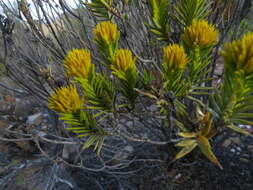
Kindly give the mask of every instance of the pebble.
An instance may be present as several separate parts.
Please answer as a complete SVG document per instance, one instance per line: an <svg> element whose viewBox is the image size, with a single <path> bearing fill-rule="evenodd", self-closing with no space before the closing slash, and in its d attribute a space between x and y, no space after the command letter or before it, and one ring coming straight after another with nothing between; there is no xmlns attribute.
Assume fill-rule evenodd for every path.
<svg viewBox="0 0 253 190"><path fill-rule="evenodd" d="M253 127L249 125L237 125L241 128L251 129Z"/></svg>
<svg viewBox="0 0 253 190"><path fill-rule="evenodd" d="M37 126L41 124L43 120L43 114L42 113L38 113L33 115L28 116L26 123L30 125L37 125Z"/></svg>
<svg viewBox="0 0 253 190"><path fill-rule="evenodd" d="M229 139L226 139L222 145L223 147L227 147L233 142Z"/></svg>
<svg viewBox="0 0 253 190"><path fill-rule="evenodd" d="M237 152L236 151L233 147L230 151L233 153Z"/></svg>
<svg viewBox="0 0 253 190"><path fill-rule="evenodd" d="M133 126L133 122L132 121L128 121L127 123L126 121L126 126L131 127Z"/></svg>
<svg viewBox="0 0 253 190"><path fill-rule="evenodd" d="M151 105L148 109L152 112L154 112L158 110L157 106L155 105Z"/></svg>

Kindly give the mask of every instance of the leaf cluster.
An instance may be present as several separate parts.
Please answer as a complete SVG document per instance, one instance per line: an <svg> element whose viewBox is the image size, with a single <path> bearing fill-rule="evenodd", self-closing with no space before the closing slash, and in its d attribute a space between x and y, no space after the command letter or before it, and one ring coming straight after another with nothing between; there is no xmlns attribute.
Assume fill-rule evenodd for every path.
<svg viewBox="0 0 253 190"><path fill-rule="evenodd" d="M87 3L84 4L91 10L92 13L93 11L94 16L95 16L103 20L111 20L113 16L108 10L112 6L113 0L91 0L91 2Z"/></svg>

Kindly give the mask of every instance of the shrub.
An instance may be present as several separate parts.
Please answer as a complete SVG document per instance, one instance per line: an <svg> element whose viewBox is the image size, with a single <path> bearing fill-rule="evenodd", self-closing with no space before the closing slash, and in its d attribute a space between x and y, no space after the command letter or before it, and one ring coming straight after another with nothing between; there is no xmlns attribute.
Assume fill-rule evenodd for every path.
<svg viewBox="0 0 253 190"><path fill-rule="evenodd" d="M28 87L22 78L15 73L18 63L6 64L11 76L21 80L21 84L31 92L49 102L48 107L56 112L66 125L64 129L69 130L63 137L69 141L76 143L78 148L81 141L84 150L80 150L76 160L83 164L84 157L83 152L93 149L98 155L91 161L93 169L81 166L82 169L93 172L105 171L113 175L114 170L118 170L124 173L126 168L139 168L138 160L144 162L162 162L166 166L190 154L194 154L196 159L201 158L199 152L222 169L222 165L212 150L211 143L227 128L246 135L250 136L249 132L237 126L243 124L252 125L252 110L253 54L253 34L249 33L237 40L225 44L226 37L233 24L242 18L240 6L234 0L227 6L228 2L201 0L189 0L171 1L165 0L131 1L94 0L84 3L74 12L64 3L60 4L66 19L60 17L58 21L67 25L63 28L56 24L56 30L45 13L44 17L49 27L51 41L42 33L27 10L26 1L22 0L19 6L33 34L40 42L39 47L46 47L44 54L47 59L42 63L32 64L38 60L29 59L29 53L20 53L15 56L27 55L24 60L20 60L22 67L34 81ZM224 71L220 81L214 81L214 74L218 52L225 58ZM119 151L130 145L130 153L115 159ZM74 28L69 18L81 23L81 29ZM224 7L224 20L219 20L217 16ZM96 159L101 159L102 169L96 169ZM164 157L168 157L168 153L174 153L173 158L168 161ZM46 3L37 3L42 11ZM227 11L234 11L234 17L227 15ZM87 10L94 20L88 19ZM58 79L64 80L61 84L56 83ZM143 168L152 166L143 164ZM26 67L30 68L33 72L28 71ZM82 12L86 17L82 19ZM80 31L84 33L81 38ZM38 83L43 86L38 87Z"/></svg>
<svg viewBox="0 0 253 190"><path fill-rule="evenodd" d="M161 85L148 88L155 76L150 72L150 68L138 69L142 63L137 57L133 57L131 50L125 49L118 49L118 40L120 32L112 21L103 21L97 24L94 30L94 42L98 45L101 57L106 62L101 73L90 69L86 62L90 62L90 58L84 50L74 50L66 56L65 67L66 77L70 72L74 78L71 83L81 87L81 95L84 96L83 106L76 106L75 102L79 102L79 97L73 91L68 94L75 94L65 99L65 94L58 90L50 100L50 107L59 112L63 121L69 124L68 128L80 137L88 136L84 143L85 148L93 147L99 154L102 149L105 138L116 136L130 141L133 136L137 136L138 141L151 141L152 133L146 140L142 139L142 133L136 134L131 134L121 129L120 121L127 113L132 117L137 116L139 120L144 120L143 115L152 115L141 103L149 101L158 106L160 110L151 117L161 118L162 126L165 130L173 130L169 137L163 136L165 143L171 141L171 135L181 137L175 145L181 148L174 160L181 158L193 151L197 147L211 161L223 168L211 149L210 140L219 134L222 128L227 127L244 134L251 135L246 131L236 126L240 124L251 124L252 113L248 113L253 106L251 102L252 82L253 47L251 41L253 34L248 34L240 40L225 45L223 53L225 60L225 67L224 80L217 86L206 86L206 82L212 80L208 77L210 72L211 56L214 46L218 43L219 31L204 18L208 15L209 5L206 1L196 1L198 11L203 15L193 15L190 21L184 11L193 12L194 7L186 4L192 1L180 1L176 6L178 16L176 20L182 30L181 37L178 44L173 43L163 48L163 62L154 63L162 66L161 70L155 70L156 74L162 79ZM153 17L151 17L153 23L149 28L161 42L168 39L160 37L165 36L168 20L167 16L169 3L165 0L150 0L150 5ZM108 4L98 1L92 1L88 6L93 6L100 3L106 9ZM68 111L62 110L56 105L64 99L61 104L69 107ZM105 121L113 124L104 126ZM99 12L95 7L92 11ZM158 56L156 60L162 60Z"/></svg>

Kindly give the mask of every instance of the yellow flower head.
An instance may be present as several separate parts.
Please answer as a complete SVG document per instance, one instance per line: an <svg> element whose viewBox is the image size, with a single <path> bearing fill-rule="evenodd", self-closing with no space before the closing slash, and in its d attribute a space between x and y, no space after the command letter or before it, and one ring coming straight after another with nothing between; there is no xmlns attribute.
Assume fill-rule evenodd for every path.
<svg viewBox="0 0 253 190"><path fill-rule="evenodd" d="M122 71L124 72L126 71L130 68L135 68L135 60L132 56L132 52L130 50L124 49L118 49L120 50L116 50L115 54L112 61L112 70Z"/></svg>
<svg viewBox="0 0 253 190"><path fill-rule="evenodd" d="M163 48L163 64L164 68L171 69L184 69L188 61L188 59L184 49L182 46L175 44L171 45L169 45Z"/></svg>
<svg viewBox="0 0 253 190"><path fill-rule="evenodd" d="M71 85L62 87L56 89L55 93L50 97L49 98L49 108L54 110L58 112L65 113L71 113L82 108L83 102L83 101L80 97L75 86Z"/></svg>
<svg viewBox="0 0 253 190"><path fill-rule="evenodd" d="M188 45L190 46L194 46L207 47L214 45L218 42L218 37L219 33L217 29L212 25L211 25L205 20L194 20L190 26L188 26L182 36L183 41Z"/></svg>
<svg viewBox="0 0 253 190"><path fill-rule="evenodd" d="M88 74L92 66L91 62L91 58L90 51L85 49L74 49L70 51L69 51L64 60L64 64L65 72L66 76L71 77L80 77L87 78L88 76Z"/></svg>
<svg viewBox="0 0 253 190"><path fill-rule="evenodd" d="M117 25L109 21L104 21L99 23L98 23L94 29L93 32L95 36L95 41L102 42L102 43L104 42L108 44L114 43L118 40L119 34L119 32L117 28Z"/></svg>
<svg viewBox="0 0 253 190"><path fill-rule="evenodd" d="M246 74L252 74L253 72L253 33L247 33L242 39L233 41L233 42L225 44L222 54L225 60L225 64L227 67L231 67L235 69L240 70L240 69L244 70Z"/></svg>

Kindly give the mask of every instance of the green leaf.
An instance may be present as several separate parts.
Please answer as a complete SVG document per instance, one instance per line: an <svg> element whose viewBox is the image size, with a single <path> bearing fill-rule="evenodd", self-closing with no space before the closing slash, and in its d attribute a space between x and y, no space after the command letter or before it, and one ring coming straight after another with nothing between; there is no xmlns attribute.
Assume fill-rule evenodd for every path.
<svg viewBox="0 0 253 190"><path fill-rule="evenodd" d="M158 98L154 95L148 92L145 92L135 88L134 90L143 95L149 98L156 100L158 100Z"/></svg>
<svg viewBox="0 0 253 190"><path fill-rule="evenodd" d="M115 88L110 80L109 80L102 75L97 73L89 80L90 79L77 78L76 81L81 84L84 94L86 100L88 100L89 106L89 108L93 108L99 111L106 112L112 112L114 108L114 106L116 95Z"/></svg>
<svg viewBox="0 0 253 190"><path fill-rule="evenodd" d="M249 119L253 118L253 113L235 113L230 117L241 119Z"/></svg>
<svg viewBox="0 0 253 190"><path fill-rule="evenodd" d="M209 13L210 7L210 2L209 2L206 0L179 0L175 6L174 9L176 10L176 14L175 15L171 15L174 19L182 28L191 24L194 19L203 19L207 17Z"/></svg>
<svg viewBox="0 0 253 190"><path fill-rule="evenodd" d="M238 124L251 125L253 125L253 122L251 121L246 120L242 119L236 119L232 118L229 120L231 123Z"/></svg>
<svg viewBox="0 0 253 190"><path fill-rule="evenodd" d="M176 144L175 146L184 147L191 146L191 145L196 143L197 141L194 139L187 139L183 140Z"/></svg>
<svg viewBox="0 0 253 190"><path fill-rule="evenodd" d="M199 136L197 139L198 145L202 153L212 162L220 167L220 169L223 169L221 165L218 160L214 154L211 149L211 146L208 140L208 139L203 136Z"/></svg>
<svg viewBox="0 0 253 190"><path fill-rule="evenodd" d="M79 138L88 137L87 141L84 143L83 148L88 148L95 144L94 151L95 151L99 154L101 150L103 144L104 138L109 135L108 134L105 130L98 126L96 121L94 117L89 113L82 110L79 111L75 113L63 113L59 114L61 115L60 119L64 121L67 125L66 130L72 131L72 132L76 134Z"/></svg>
<svg viewBox="0 0 253 190"><path fill-rule="evenodd" d="M193 138L197 136L197 133L191 132L181 132L177 134L179 135L177 136L180 136L186 138Z"/></svg>
<svg viewBox="0 0 253 190"><path fill-rule="evenodd" d="M180 151L179 151L173 160L173 162L183 157L191 152L197 145L197 143L191 142L193 143L188 146L186 146Z"/></svg>
<svg viewBox="0 0 253 190"><path fill-rule="evenodd" d="M232 124L231 125L227 125L227 127L235 131L236 132L249 136L252 136L252 134L251 134L247 131L246 130L236 126Z"/></svg>
<svg viewBox="0 0 253 190"><path fill-rule="evenodd" d="M87 6L93 13L96 17L101 18L105 20L111 20L113 16L110 12L109 10L113 8L112 7L113 0L92 0L88 3L84 2L82 3Z"/></svg>
<svg viewBox="0 0 253 190"><path fill-rule="evenodd" d="M151 8L152 16L151 21L152 19L152 24L149 26L152 33L156 35L157 39L158 40L167 41L168 43L168 35L169 31L168 26L169 28L168 21L168 13L169 1L167 0L150 0L149 3L149 4Z"/></svg>
<svg viewBox="0 0 253 190"><path fill-rule="evenodd" d="M174 119L175 125L179 128L184 132L187 132L189 130L184 126L185 125L176 119Z"/></svg>
<svg viewBox="0 0 253 190"><path fill-rule="evenodd" d="M138 94L137 90L140 84L139 81L139 76L138 71L136 67L133 68L129 68L124 72L119 70L115 70L114 69L113 74L116 75L119 80L120 86L120 91L121 91L123 96L128 100L132 107L134 107L136 98L137 98Z"/></svg>

